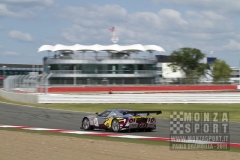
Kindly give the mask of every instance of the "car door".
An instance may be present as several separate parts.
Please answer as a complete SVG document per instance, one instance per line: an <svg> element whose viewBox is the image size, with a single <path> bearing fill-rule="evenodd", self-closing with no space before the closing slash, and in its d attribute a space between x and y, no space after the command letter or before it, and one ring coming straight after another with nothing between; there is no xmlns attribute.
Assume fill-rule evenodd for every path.
<svg viewBox="0 0 240 160"><path fill-rule="evenodd" d="M98 127L100 128L104 128L104 126L105 128L104 123L108 117L108 115L112 112L110 111L105 111L103 112L97 116L97 122L98 120L97 124L98 122Z"/></svg>

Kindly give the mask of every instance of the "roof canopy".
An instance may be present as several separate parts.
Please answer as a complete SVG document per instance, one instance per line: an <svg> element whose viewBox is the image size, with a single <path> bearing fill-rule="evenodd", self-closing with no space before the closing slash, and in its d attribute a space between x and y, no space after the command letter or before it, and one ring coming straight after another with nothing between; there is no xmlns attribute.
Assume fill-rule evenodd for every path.
<svg viewBox="0 0 240 160"><path fill-rule="evenodd" d="M53 51L51 52L60 51L92 51L96 52L103 51L112 52L110 51L119 52L123 51L132 52L146 51L150 52L157 51L161 52L165 52L165 51L162 47L154 45L144 45L138 44L123 46L117 44L109 45L105 45L107 46L97 44L93 45L83 45L77 44L70 46L63 45L59 44L58 44L54 46L50 45L45 45L41 46L38 50L38 52L45 51Z"/></svg>

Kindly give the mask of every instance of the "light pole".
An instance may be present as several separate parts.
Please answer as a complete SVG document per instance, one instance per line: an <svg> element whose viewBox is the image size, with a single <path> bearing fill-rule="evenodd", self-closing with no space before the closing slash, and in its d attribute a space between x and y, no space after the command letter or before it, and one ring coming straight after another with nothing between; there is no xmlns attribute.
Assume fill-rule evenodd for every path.
<svg viewBox="0 0 240 160"><path fill-rule="evenodd" d="M6 66L2 66L3 68L3 77L5 80L5 70Z"/></svg>
<svg viewBox="0 0 240 160"><path fill-rule="evenodd" d="M240 84L240 59L239 61L239 76L238 74L239 86Z"/></svg>
<svg viewBox="0 0 240 160"><path fill-rule="evenodd" d="M3 85L5 89L4 80L5 82L5 70L6 66L2 66L3 68Z"/></svg>
<svg viewBox="0 0 240 160"><path fill-rule="evenodd" d="M74 85L76 85L76 65L74 65Z"/></svg>
<svg viewBox="0 0 240 160"><path fill-rule="evenodd" d="M32 65L32 72L36 71L35 70L35 65Z"/></svg>
<svg viewBox="0 0 240 160"><path fill-rule="evenodd" d="M48 72L50 75L51 66L48 66Z"/></svg>

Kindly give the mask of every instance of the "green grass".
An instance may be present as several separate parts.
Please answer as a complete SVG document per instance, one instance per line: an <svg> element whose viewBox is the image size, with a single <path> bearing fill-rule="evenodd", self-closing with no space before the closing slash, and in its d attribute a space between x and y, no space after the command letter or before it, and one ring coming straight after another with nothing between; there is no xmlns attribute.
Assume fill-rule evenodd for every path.
<svg viewBox="0 0 240 160"><path fill-rule="evenodd" d="M121 108L135 110L162 110L164 114L158 115L155 117L162 118L169 118L169 115L171 111L177 111L175 110L184 111L199 111L204 112L204 111L208 112L212 111L221 112L229 112L230 121L239 122L240 122L240 105L238 104L90 104L92 103L86 104L31 104L15 102L0 97L0 101L5 102L28 105L39 107L57 109L70 110L75 111L90 112L94 113L97 112L101 112L107 109L112 109Z"/></svg>
<svg viewBox="0 0 240 160"><path fill-rule="evenodd" d="M21 132L29 133L34 134L46 135L61 136L65 136L79 138L89 139L96 140L100 141L99 143L101 143L101 141L107 141L118 142L123 142L139 144L150 145L161 146L165 146L170 148L170 142L158 141L141 140L135 139L122 138L108 137L95 136L85 135L72 134L64 133L59 133L43 131L38 131L24 130L20 129L6 128L0 128L0 130L12 131ZM240 148L235 148L231 147L230 150L218 150L214 149L212 150L219 151L225 151L236 152L240 152ZM173 149L172 149L173 151L175 150Z"/></svg>

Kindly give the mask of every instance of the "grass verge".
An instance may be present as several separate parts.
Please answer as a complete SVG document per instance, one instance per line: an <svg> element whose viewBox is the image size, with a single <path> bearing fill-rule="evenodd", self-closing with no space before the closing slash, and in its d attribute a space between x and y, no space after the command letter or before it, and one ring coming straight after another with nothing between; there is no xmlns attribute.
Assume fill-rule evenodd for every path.
<svg viewBox="0 0 240 160"><path fill-rule="evenodd" d="M16 102L4 99L5 98L0 97L0 101L5 102L17 104L28 105L39 107L55 109L59 109L76 111L89 112L95 113L96 112L101 112L108 109L114 109L121 108L133 110L162 110L164 114L158 115L155 117L162 118L169 118L169 115L171 111L186 111L207 112L228 112L229 114L229 120L235 122L240 122L240 109L239 104L131 104L90 104L92 103L84 104L31 104Z"/></svg>
<svg viewBox="0 0 240 160"><path fill-rule="evenodd" d="M59 133L43 131L35 131L19 129L7 128L0 128L0 130L13 131L29 133L34 134L46 135L61 136L67 136L71 137L89 139L103 141L121 142L133 143L138 144L151 145L160 146L164 146L169 147L170 150L175 151L180 151L177 149L170 149L170 144L169 142L159 141L142 140L134 139L122 138L108 137L94 136L86 135L82 135L63 133ZM230 147L230 150L225 150L225 151L236 152L240 152L240 148L236 148ZM222 151L224 150L220 150L215 149L211 150L207 150L210 151ZM202 151L208 151L203 149ZM196 151L194 150L188 150L191 151Z"/></svg>
<svg viewBox="0 0 240 160"><path fill-rule="evenodd" d="M123 142L134 143L150 145L168 146L169 146L169 142L155 141L141 140L126 138L107 137L100 136L84 135L75 134L65 133L59 133L47 131L40 131L26 130L22 129L4 128L0 128L0 130L13 131L29 133L45 135L65 136L80 138L83 138L97 140L102 140L118 142Z"/></svg>

